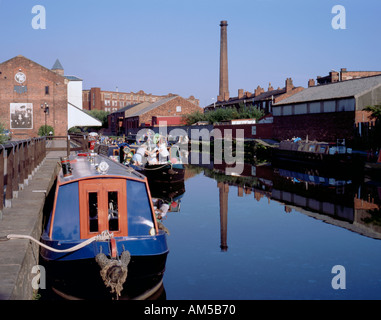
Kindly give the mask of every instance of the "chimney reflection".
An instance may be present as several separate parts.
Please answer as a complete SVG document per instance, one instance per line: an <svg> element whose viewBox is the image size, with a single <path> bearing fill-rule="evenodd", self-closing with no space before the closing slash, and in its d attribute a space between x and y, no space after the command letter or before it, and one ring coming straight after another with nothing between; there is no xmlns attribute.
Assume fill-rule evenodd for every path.
<svg viewBox="0 0 381 320"><path fill-rule="evenodd" d="M221 241L220 245L221 251L226 252L228 248L227 241L227 221L228 205L228 201L229 187L228 183L218 182L217 185L219 189L220 212L220 227Z"/></svg>

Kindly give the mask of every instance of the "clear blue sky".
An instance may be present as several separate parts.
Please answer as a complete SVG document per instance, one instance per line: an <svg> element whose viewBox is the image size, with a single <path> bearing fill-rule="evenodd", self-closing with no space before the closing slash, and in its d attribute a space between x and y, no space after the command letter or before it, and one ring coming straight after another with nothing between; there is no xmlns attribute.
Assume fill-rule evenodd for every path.
<svg viewBox="0 0 381 320"><path fill-rule="evenodd" d="M199 99L202 107L212 102L218 94L219 82L219 62L220 20L228 20L229 96L236 96L239 88L252 92L258 85L267 89L269 82L275 87L283 87L286 77L294 79L294 85L306 87L308 79L326 75L330 70L345 67L349 70L381 70L381 53L380 28L381 0L206 0L64 0L0 0L0 62L20 54L50 69L58 57L68 75L75 75L84 79L84 89L96 86L105 90L136 91L140 90L157 95L175 93L185 97L192 95ZM34 30L30 22L35 15L31 12L33 5L43 5L46 10L46 30ZM334 30L331 25L332 18L336 15L331 13L332 7L339 4L346 8L346 30Z"/></svg>

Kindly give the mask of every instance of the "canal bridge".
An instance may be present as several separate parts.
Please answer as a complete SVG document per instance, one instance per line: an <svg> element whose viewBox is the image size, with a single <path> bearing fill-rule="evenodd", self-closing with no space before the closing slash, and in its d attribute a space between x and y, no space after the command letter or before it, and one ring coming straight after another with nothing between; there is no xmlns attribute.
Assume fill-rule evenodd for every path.
<svg viewBox="0 0 381 320"><path fill-rule="evenodd" d="M34 298L36 292L31 284L39 278L35 266L39 266L39 248L37 244L31 241L23 239L14 239L8 240L7 235L11 234L26 235L38 239L41 233L44 205L47 200L47 196L53 185L55 177L59 169L60 157L67 156L72 152L81 150L88 151L87 135L69 135L65 136L42 137L18 141L11 141L4 145L0 145L0 190L4 191L0 193L0 300L30 300Z"/></svg>

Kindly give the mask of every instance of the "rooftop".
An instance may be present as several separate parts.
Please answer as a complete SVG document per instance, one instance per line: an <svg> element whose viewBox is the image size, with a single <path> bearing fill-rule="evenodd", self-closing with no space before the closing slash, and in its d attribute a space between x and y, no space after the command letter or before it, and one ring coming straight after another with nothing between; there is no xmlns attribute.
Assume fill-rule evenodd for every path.
<svg viewBox="0 0 381 320"><path fill-rule="evenodd" d="M295 94L279 102L274 104L274 108L276 106L288 104L299 103L311 101L317 101L334 99L343 98L356 97L378 86L381 86L381 75L373 76L349 80L321 85L314 86L307 88L302 91Z"/></svg>

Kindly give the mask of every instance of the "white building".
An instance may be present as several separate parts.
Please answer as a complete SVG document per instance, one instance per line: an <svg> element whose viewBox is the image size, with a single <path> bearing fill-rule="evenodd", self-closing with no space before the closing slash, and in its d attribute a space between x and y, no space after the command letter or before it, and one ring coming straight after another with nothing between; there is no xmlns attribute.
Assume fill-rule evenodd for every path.
<svg viewBox="0 0 381 320"><path fill-rule="evenodd" d="M67 79L68 111L68 125L67 129L75 126L79 127L98 126L102 126L101 121L92 117L81 109L83 105L82 100L83 80L75 76L64 76L64 70L58 58L52 68L52 70L62 75Z"/></svg>

